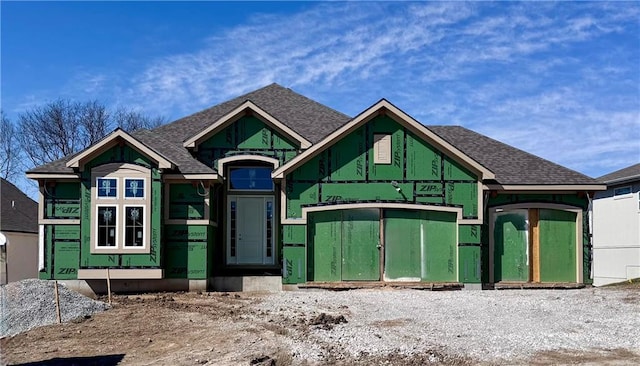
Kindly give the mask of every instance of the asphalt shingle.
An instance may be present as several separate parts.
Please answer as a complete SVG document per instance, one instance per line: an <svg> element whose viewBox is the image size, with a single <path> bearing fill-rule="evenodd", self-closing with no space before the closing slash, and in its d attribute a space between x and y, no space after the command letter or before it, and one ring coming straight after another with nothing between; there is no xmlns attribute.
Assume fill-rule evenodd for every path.
<svg viewBox="0 0 640 366"><path fill-rule="evenodd" d="M227 113L248 100L252 102L275 118L313 143L315 143L350 120L348 116L274 83L262 88L235 98L231 100L180 119L166 125L161 126L153 130L161 135L167 140L176 143L181 143L205 129Z"/></svg>
<svg viewBox="0 0 640 366"><path fill-rule="evenodd" d="M310 141L316 143L329 134L350 121L350 117L314 101L277 84L271 84L267 86L162 126L152 130L142 130L134 132L132 136L178 165L178 171L185 174L204 174L215 173L215 168L210 167L194 158L188 150L182 146L184 141L200 132L246 101L251 101L278 120ZM582 185L599 184L599 182L587 176L480 134L459 126L428 126L429 129L487 168L495 174L497 183L508 185ZM34 173L72 173L72 169L64 166L71 157L67 157L36 168L30 171Z"/></svg>
<svg viewBox="0 0 640 366"><path fill-rule="evenodd" d="M31 233L38 233L38 203L30 198L14 185L5 179L0 178L0 231L22 232Z"/></svg>
<svg viewBox="0 0 640 366"><path fill-rule="evenodd" d="M640 180L640 163L621 169L613 172L612 172L597 178L598 182L607 183L618 181L623 181L629 179L629 180L636 179Z"/></svg>
<svg viewBox="0 0 640 366"><path fill-rule="evenodd" d="M460 126L428 126L426 127L456 147L464 153L494 173L498 183L506 185L579 185L600 184L595 180L585 175L536 156Z"/></svg>

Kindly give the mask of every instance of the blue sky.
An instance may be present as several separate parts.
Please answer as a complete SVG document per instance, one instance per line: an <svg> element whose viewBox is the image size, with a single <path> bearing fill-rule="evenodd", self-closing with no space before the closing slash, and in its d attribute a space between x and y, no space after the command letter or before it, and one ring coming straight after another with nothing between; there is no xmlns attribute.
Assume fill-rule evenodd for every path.
<svg viewBox="0 0 640 366"><path fill-rule="evenodd" d="M1 1L1 107L13 121L23 110L61 97L80 101L96 99L110 106L123 106L173 120L274 82L353 116L384 97L426 125L458 124L594 177L640 162L640 2L400 2L338 2L330 3L308 2L17 2Z"/></svg>

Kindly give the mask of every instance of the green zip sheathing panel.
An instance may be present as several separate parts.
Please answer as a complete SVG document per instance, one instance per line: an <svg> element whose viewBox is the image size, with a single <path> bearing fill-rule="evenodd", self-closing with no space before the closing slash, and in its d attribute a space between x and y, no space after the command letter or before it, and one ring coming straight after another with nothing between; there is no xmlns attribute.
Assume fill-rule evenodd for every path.
<svg viewBox="0 0 640 366"><path fill-rule="evenodd" d="M341 281L342 277L342 211L325 211L313 213L308 215L308 227L309 231L308 252L308 280L319 282L334 282Z"/></svg>
<svg viewBox="0 0 640 366"><path fill-rule="evenodd" d="M540 235L540 278L541 282L576 282L576 213L565 211L544 209L540 209L540 217L539 221Z"/></svg>
<svg viewBox="0 0 640 366"><path fill-rule="evenodd" d="M365 141L369 146L373 147L374 135L379 134L390 135L391 139L391 164L376 164L373 158L373 149L367 151L369 157L364 156L368 161L368 167L369 171L368 180L402 180L404 175L405 162L404 145L404 138L405 134L403 128L389 117L380 117L372 120L367 129L369 132Z"/></svg>
<svg viewBox="0 0 640 366"><path fill-rule="evenodd" d="M384 210L385 278L389 280L414 280L434 282L453 282L457 281L456 226L456 214L443 212L392 210Z"/></svg>
<svg viewBox="0 0 640 366"><path fill-rule="evenodd" d="M302 283L306 282L306 250L305 246L306 240L306 226L302 225L281 225L282 229L281 235L283 259L283 283L288 284Z"/></svg>
<svg viewBox="0 0 640 366"><path fill-rule="evenodd" d="M287 198L286 205L286 211L287 217L302 217L302 206L305 205L317 203L319 198L319 187L316 183L304 182L299 182L295 183L287 180L286 187Z"/></svg>
<svg viewBox="0 0 640 366"><path fill-rule="evenodd" d="M348 281L359 280L380 280L380 254L378 249L380 228L379 227L379 209L359 209L357 210L344 210L342 218L342 280Z"/></svg>
<svg viewBox="0 0 640 366"><path fill-rule="evenodd" d="M415 211L397 210L384 210L384 217L385 279L393 280L404 279L418 280L423 278L421 269L426 266L424 246L421 246L421 234L425 234L421 231L421 224L422 218L420 213Z"/></svg>
<svg viewBox="0 0 640 366"><path fill-rule="evenodd" d="M458 249L459 261L458 259L459 267L459 282L468 283L482 283L481 272L481 247L477 246L459 246Z"/></svg>
<svg viewBox="0 0 640 366"><path fill-rule="evenodd" d="M149 253L137 254L91 254L91 216L92 212L91 177L90 168L97 166L96 162L104 163L117 162L130 162L113 160L114 159L131 158L137 164L148 166L150 161L126 145L112 148L85 165L85 170L82 174L82 179L80 190L82 198L81 221L80 268L159 268L161 261L161 252L160 248L161 236L162 185L160 172L155 168L151 168L151 203L148 209L151 215L150 220L149 237L146 244L149 248Z"/></svg>
<svg viewBox="0 0 640 366"><path fill-rule="evenodd" d="M455 282L457 279L457 251L456 243L457 236L456 217L455 213L431 211L424 211L424 227L426 231L427 252L426 253L426 276L423 280L431 282Z"/></svg>
<svg viewBox="0 0 640 366"><path fill-rule="evenodd" d="M206 279L212 257L210 255L211 248L208 244L208 238L210 234L210 227L201 225L165 225L165 277L171 278Z"/></svg>
<svg viewBox="0 0 640 366"><path fill-rule="evenodd" d="M494 278L495 282L525 282L529 281L528 234L528 214L527 210L513 210L495 214L494 235L494 261L495 265L494 274Z"/></svg>
<svg viewBox="0 0 640 366"><path fill-rule="evenodd" d="M44 270L39 273L39 279L73 279L77 278L77 272L79 264L80 240L80 225L45 225L44 236L44 245L45 249L44 256Z"/></svg>
<svg viewBox="0 0 640 366"><path fill-rule="evenodd" d="M390 183L336 183L332 184L322 184L322 198L323 202L344 202L362 200L404 201L404 199L411 201L413 198L413 185L406 183L399 183L397 187L401 189L399 193Z"/></svg>
<svg viewBox="0 0 640 366"><path fill-rule="evenodd" d="M52 186L45 186L44 193L44 219L80 219L80 182L56 182L56 184Z"/></svg>
<svg viewBox="0 0 640 366"><path fill-rule="evenodd" d="M283 247L283 284L290 284L303 283L307 281L306 276L306 251L303 245L294 246L285 244Z"/></svg>
<svg viewBox="0 0 640 366"><path fill-rule="evenodd" d="M286 138L281 134L254 116L246 116L239 119L204 141L198 146L197 155L198 159L209 166L217 168L217 161L222 158L235 155L248 154L268 156L278 159L281 165L293 158L297 154L298 144Z"/></svg>
<svg viewBox="0 0 640 366"><path fill-rule="evenodd" d="M205 215L205 199L204 192L200 192L198 190L202 191L202 187L194 187L191 183L185 184L170 184L169 189L170 193L169 214L169 219L204 219Z"/></svg>
<svg viewBox="0 0 640 366"><path fill-rule="evenodd" d="M531 203L553 203L573 206L586 210L588 203L588 198L580 196L576 194L499 194L494 197L490 197L487 206L490 207L512 204Z"/></svg>
<svg viewBox="0 0 640 366"><path fill-rule="evenodd" d="M410 180L441 180L441 161L442 157L440 152L427 143L418 138L415 134L409 132L407 135L406 158L407 164L406 177Z"/></svg>
<svg viewBox="0 0 640 366"><path fill-rule="evenodd" d="M304 245L306 242L306 227L303 225L282 225L282 240L284 244Z"/></svg>
<svg viewBox="0 0 640 366"><path fill-rule="evenodd" d="M308 277L308 281L329 282L360 280L380 280L379 263L379 213L379 209L359 209L357 210L345 210L318 212L310 214L309 222Z"/></svg>
<svg viewBox="0 0 640 366"><path fill-rule="evenodd" d="M482 283L482 265L483 261L482 256L483 252L482 244L481 225L458 225L458 247L459 281L466 283Z"/></svg>
<svg viewBox="0 0 640 366"><path fill-rule="evenodd" d="M302 207L323 206L333 204L372 202L391 202L456 207L462 209L464 219L478 218L478 186L477 177L466 168L418 137L388 116L377 116L319 153L311 159L295 169L286 176L286 218L302 218ZM390 162L385 164L375 163L374 144L376 135L388 135L390 140Z"/></svg>

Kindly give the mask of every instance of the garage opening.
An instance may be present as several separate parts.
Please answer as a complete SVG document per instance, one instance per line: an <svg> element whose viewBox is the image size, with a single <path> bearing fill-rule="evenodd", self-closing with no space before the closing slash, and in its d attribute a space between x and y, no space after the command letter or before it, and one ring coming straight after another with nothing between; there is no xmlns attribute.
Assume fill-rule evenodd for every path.
<svg viewBox="0 0 640 366"><path fill-rule="evenodd" d="M457 281L458 256L457 251L457 231L456 214L451 212L426 211L391 209L352 209L348 210L322 211L310 213L308 217L307 280L317 282L362 281L378 281L453 282Z"/></svg>

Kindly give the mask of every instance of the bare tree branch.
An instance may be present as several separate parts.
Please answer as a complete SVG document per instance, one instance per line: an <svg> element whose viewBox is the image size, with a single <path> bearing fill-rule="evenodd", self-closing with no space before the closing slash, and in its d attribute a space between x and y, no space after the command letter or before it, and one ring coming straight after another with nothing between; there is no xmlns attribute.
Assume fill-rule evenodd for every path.
<svg viewBox="0 0 640 366"><path fill-rule="evenodd" d="M38 106L26 111L19 116L18 131L19 141L26 156L33 166L39 166L59 159L82 150L97 142L115 128L120 127L127 131L131 131L141 128L153 128L162 124L165 120L157 117L153 118L134 111L121 108L110 114L105 106L97 101L77 102L60 99L42 106Z"/></svg>
<svg viewBox="0 0 640 366"><path fill-rule="evenodd" d="M20 172L21 163L20 160L20 146L16 134L16 130L13 124L6 116L3 111L0 110L0 177L10 181L14 180Z"/></svg>

